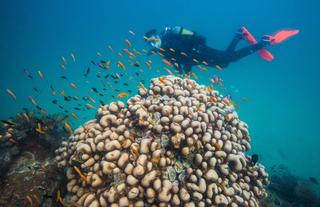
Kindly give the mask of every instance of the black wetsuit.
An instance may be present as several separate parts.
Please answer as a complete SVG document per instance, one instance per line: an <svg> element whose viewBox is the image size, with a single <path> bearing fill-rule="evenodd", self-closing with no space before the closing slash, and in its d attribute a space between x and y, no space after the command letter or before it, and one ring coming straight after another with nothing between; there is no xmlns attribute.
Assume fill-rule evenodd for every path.
<svg viewBox="0 0 320 207"><path fill-rule="evenodd" d="M183 71L187 73L191 71L192 66L200 65L204 62L208 63L209 66L214 67L218 66L222 68L227 67L230 62L233 62L251 54L264 47L262 42L252 45L247 46L241 49L235 50L237 45L242 38L242 33L237 33L229 45L226 50L220 50L214 49L206 45L206 40L204 37L194 33L191 35L186 35L182 34L182 28L179 30L175 29L171 29L163 31L160 35L162 52L165 58L176 66L176 68L180 70L181 74Z"/></svg>

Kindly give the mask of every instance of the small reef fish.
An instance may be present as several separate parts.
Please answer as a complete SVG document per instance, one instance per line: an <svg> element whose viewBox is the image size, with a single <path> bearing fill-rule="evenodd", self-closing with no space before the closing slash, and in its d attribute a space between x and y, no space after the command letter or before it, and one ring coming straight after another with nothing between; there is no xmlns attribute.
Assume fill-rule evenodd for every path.
<svg viewBox="0 0 320 207"><path fill-rule="evenodd" d="M162 59L162 62L166 64L167 66L172 67L173 67L173 64L169 61L166 59Z"/></svg>
<svg viewBox="0 0 320 207"><path fill-rule="evenodd" d="M43 128L40 123L38 123L36 128L34 129L40 134L45 134L45 130Z"/></svg>
<svg viewBox="0 0 320 207"><path fill-rule="evenodd" d="M40 78L44 80L44 76L42 72L39 70L38 69L38 74Z"/></svg>
<svg viewBox="0 0 320 207"><path fill-rule="evenodd" d="M127 46L131 48L132 46L131 42L127 39L125 39L125 42Z"/></svg>
<svg viewBox="0 0 320 207"><path fill-rule="evenodd" d="M70 55L74 63L76 63L76 59L74 53L71 52Z"/></svg>
<svg viewBox="0 0 320 207"><path fill-rule="evenodd" d="M73 131L70 125L66 122L65 123L65 127L68 133L71 134L72 134L72 130Z"/></svg>
<svg viewBox="0 0 320 207"><path fill-rule="evenodd" d="M214 66L219 70L223 70L223 68L221 66L217 65Z"/></svg>
<svg viewBox="0 0 320 207"><path fill-rule="evenodd" d="M121 93L120 92L117 96L118 98L122 98L127 97L130 95L124 92Z"/></svg>
<svg viewBox="0 0 320 207"><path fill-rule="evenodd" d="M124 69L126 72L126 68L124 64L120 61L118 61L117 64L118 67Z"/></svg>
<svg viewBox="0 0 320 207"><path fill-rule="evenodd" d="M9 95L15 100L17 99L17 98L14 92L9 89L6 89L6 91L8 94Z"/></svg>
<svg viewBox="0 0 320 207"><path fill-rule="evenodd" d="M63 56L61 56L61 58L63 62L64 65L67 65L67 62L65 57Z"/></svg>
<svg viewBox="0 0 320 207"><path fill-rule="evenodd" d="M76 166L74 166L74 169L76 172L80 177L82 181L86 182L87 180L87 176L81 172L79 168Z"/></svg>
<svg viewBox="0 0 320 207"><path fill-rule="evenodd" d="M189 56L184 52L180 52L180 54L186 57Z"/></svg>
<svg viewBox="0 0 320 207"><path fill-rule="evenodd" d="M134 36L136 34L131 30L129 30L129 33Z"/></svg>
<svg viewBox="0 0 320 207"><path fill-rule="evenodd" d="M165 67L164 66L164 70L165 70L170 74L168 75L173 75L172 71L169 69Z"/></svg>
<svg viewBox="0 0 320 207"><path fill-rule="evenodd" d="M84 77L88 77L89 74L91 69L89 68L91 67L88 67L85 74L83 74Z"/></svg>
<svg viewBox="0 0 320 207"><path fill-rule="evenodd" d="M24 73L28 78L33 79L33 77L28 69L24 69Z"/></svg>
<svg viewBox="0 0 320 207"><path fill-rule="evenodd" d="M112 51L113 53L113 49L111 45L108 45L108 47L111 53Z"/></svg>
<svg viewBox="0 0 320 207"><path fill-rule="evenodd" d="M96 53L97 56L101 57L102 56L100 52L98 50Z"/></svg>
<svg viewBox="0 0 320 207"><path fill-rule="evenodd" d="M70 83L70 86L75 89L79 89L78 88L74 83Z"/></svg>
<svg viewBox="0 0 320 207"><path fill-rule="evenodd" d="M195 58L193 58L193 61L198 64L200 62Z"/></svg>
<svg viewBox="0 0 320 207"><path fill-rule="evenodd" d="M191 75L196 79L198 79L198 76L194 73L192 71Z"/></svg>
<svg viewBox="0 0 320 207"><path fill-rule="evenodd" d="M95 107L88 103L86 105L87 108L94 109Z"/></svg>
<svg viewBox="0 0 320 207"><path fill-rule="evenodd" d="M61 204L63 206L65 206L64 200L61 196L60 190L57 191L56 202L57 202Z"/></svg>
<svg viewBox="0 0 320 207"><path fill-rule="evenodd" d="M148 69L151 69L151 66L150 61L146 61L145 63Z"/></svg>
<svg viewBox="0 0 320 207"><path fill-rule="evenodd" d="M73 113L71 113L71 116L76 120L78 120L78 117Z"/></svg>

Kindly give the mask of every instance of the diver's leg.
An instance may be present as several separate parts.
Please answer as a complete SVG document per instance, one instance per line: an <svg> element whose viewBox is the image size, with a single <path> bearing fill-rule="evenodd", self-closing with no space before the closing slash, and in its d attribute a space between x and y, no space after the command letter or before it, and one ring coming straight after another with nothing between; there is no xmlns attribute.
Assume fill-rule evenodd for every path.
<svg viewBox="0 0 320 207"><path fill-rule="evenodd" d="M236 61L253 53L265 47L268 43L264 41L261 41L261 42L243 48L233 52L230 55L230 61Z"/></svg>
<svg viewBox="0 0 320 207"><path fill-rule="evenodd" d="M242 31L243 30L239 29L238 30L235 34L235 35L229 45L226 50L228 52L233 52L235 49L238 43L239 43L242 38Z"/></svg>

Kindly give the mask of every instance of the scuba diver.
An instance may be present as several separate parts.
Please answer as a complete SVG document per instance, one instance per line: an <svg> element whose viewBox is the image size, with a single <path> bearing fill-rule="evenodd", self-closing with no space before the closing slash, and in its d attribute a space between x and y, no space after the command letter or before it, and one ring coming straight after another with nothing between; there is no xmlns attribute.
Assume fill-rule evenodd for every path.
<svg viewBox="0 0 320 207"><path fill-rule="evenodd" d="M273 60L273 57L271 53L265 49L266 46L280 43L290 37L299 33L299 30L283 30L273 35L264 35L260 41L258 42L245 27L241 27L236 33L229 45L225 50L217 50L206 45L206 39L204 36L200 35L195 32L179 26L172 27L166 27L160 34L154 29L150 30L145 34L144 38L150 48L150 53L160 52L165 59L177 69L178 69L180 73L190 73L194 65L205 65L221 69L227 67L229 63L234 62L253 53L258 51L260 56L267 61ZM241 40L245 40L249 45L243 48L236 50L236 47Z"/></svg>

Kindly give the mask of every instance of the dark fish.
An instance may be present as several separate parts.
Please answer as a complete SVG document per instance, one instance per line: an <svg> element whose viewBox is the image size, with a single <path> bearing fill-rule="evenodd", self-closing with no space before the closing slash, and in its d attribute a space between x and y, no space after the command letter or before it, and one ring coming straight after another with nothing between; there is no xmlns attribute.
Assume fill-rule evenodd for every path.
<svg viewBox="0 0 320 207"><path fill-rule="evenodd" d="M123 83L123 85L128 86L128 84L127 83Z"/></svg>
<svg viewBox="0 0 320 207"><path fill-rule="evenodd" d="M105 96L101 93L99 93L99 96Z"/></svg>
<svg viewBox="0 0 320 207"><path fill-rule="evenodd" d="M106 80L109 76L109 74L108 74L104 77Z"/></svg>
<svg viewBox="0 0 320 207"><path fill-rule="evenodd" d="M106 61L102 60L100 60L100 63L105 64L106 64Z"/></svg>
<svg viewBox="0 0 320 207"><path fill-rule="evenodd" d="M132 90L128 89L130 90L126 90L130 93L132 93Z"/></svg>
<svg viewBox="0 0 320 207"><path fill-rule="evenodd" d="M60 105L57 106L61 109L65 109Z"/></svg>
<svg viewBox="0 0 320 207"><path fill-rule="evenodd" d="M64 110L65 114L66 113L70 112L68 110Z"/></svg>
<svg viewBox="0 0 320 207"><path fill-rule="evenodd" d="M96 63L92 60L91 59L91 63L96 66Z"/></svg>
<svg viewBox="0 0 320 207"><path fill-rule="evenodd" d="M98 92L97 88L93 88L95 87L92 88L90 89L96 93L98 93Z"/></svg>
<svg viewBox="0 0 320 207"><path fill-rule="evenodd" d="M123 77L123 74L121 72L120 77Z"/></svg>
<svg viewBox="0 0 320 207"><path fill-rule="evenodd" d="M64 100L66 101L70 101L72 99L68 96L69 97L65 96L64 96Z"/></svg>
<svg viewBox="0 0 320 207"><path fill-rule="evenodd" d="M83 105L79 103L76 105L81 106Z"/></svg>
<svg viewBox="0 0 320 207"><path fill-rule="evenodd" d="M38 89L34 87L33 90L37 92L38 94L39 92L39 90Z"/></svg>
<svg viewBox="0 0 320 207"><path fill-rule="evenodd" d="M135 62L134 65L136 67L140 67L140 64L137 62Z"/></svg>
<svg viewBox="0 0 320 207"><path fill-rule="evenodd" d="M105 104L100 98L99 101L101 105L105 105Z"/></svg>
<svg viewBox="0 0 320 207"><path fill-rule="evenodd" d="M57 100L53 100L52 102L53 104L57 104L59 102Z"/></svg>
<svg viewBox="0 0 320 207"><path fill-rule="evenodd" d="M82 109L78 107L74 107L74 110L80 110Z"/></svg>
<svg viewBox="0 0 320 207"><path fill-rule="evenodd" d="M16 125L15 123L9 120L2 120L0 121L11 126Z"/></svg>
<svg viewBox="0 0 320 207"><path fill-rule="evenodd" d="M90 99L88 97L84 97L82 98L84 101L88 101Z"/></svg>
<svg viewBox="0 0 320 207"><path fill-rule="evenodd" d="M31 79L33 79L33 77L28 69L24 69L24 72L27 77Z"/></svg>
<svg viewBox="0 0 320 207"><path fill-rule="evenodd" d="M309 177L309 181L313 183L314 184L318 185L319 184L318 180L314 177Z"/></svg>
<svg viewBox="0 0 320 207"><path fill-rule="evenodd" d="M120 82L118 81L114 81L115 84L118 84Z"/></svg>
<svg viewBox="0 0 320 207"><path fill-rule="evenodd" d="M108 89L104 88L103 87L103 91L106 91Z"/></svg>
<svg viewBox="0 0 320 207"><path fill-rule="evenodd" d="M85 74L83 74L83 76L88 77L88 76L90 72L90 67L88 67Z"/></svg>
<svg viewBox="0 0 320 207"><path fill-rule="evenodd" d="M120 90L119 89L115 89L116 92L120 92Z"/></svg>
<svg viewBox="0 0 320 207"><path fill-rule="evenodd" d="M65 76L60 76L61 79L65 79L66 81L67 77Z"/></svg>
<svg viewBox="0 0 320 207"><path fill-rule="evenodd" d="M115 98L114 94L113 96L112 94L112 98Z"/></svg>
<svg viewBox="0 0 320 207"><path fill-rule="evenodd" d="M101 75L100 74L96 74L96 77L101 78Z"/></svg>
<svg viewBox="0 0 320 207"><path fill-rule="evenodd" d="M136 76L139 76L139 73L137 72L135 72Z"/></svg>
<svg viewBox="0 0 320 207"><path fill-rule="evenodd" d="M29 110L28 109L24 107L23 110L27 112L29 112Z"/></svg>
<svg viewBox="0 0 320 207"><path fill-rule="evenodd" d="M259 158L258 154L254 154L252 155L251 156L251 164L254 165L258 162Z"/></svg>
<svg viewBox="0 0 320 207"><path fill-rule="evenodd" d="M50 89L53 90L54 90L54 88L52 84L50 84Z"/></svg>
<svg viewBox="0 0 320 207"><path fill-rule="evenodd" d="M109 75L114 79L118 79L119 78L113 75Z"/></svg>

